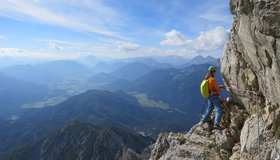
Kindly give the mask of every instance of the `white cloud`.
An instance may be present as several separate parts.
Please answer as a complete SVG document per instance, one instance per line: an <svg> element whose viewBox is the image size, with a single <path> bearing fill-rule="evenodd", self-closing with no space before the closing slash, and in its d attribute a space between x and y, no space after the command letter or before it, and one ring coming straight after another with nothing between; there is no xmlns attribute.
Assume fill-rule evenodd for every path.
<svg viewBox="0 0 280 160"><path fill-rule="evenodd" d="M204 32L200 32L199 36L193 41L192 46L193 49L199 51L211 51L224 48L223 47L225 42L227 41L228 37L228 31L224 28L219 26L211 30Z"/></svg>
<svg viewBox="0 0 280 160"><path fill-rule="evenodd" d="M127 52L136 51L140 48L139 44L127 42L117 41L116 43L118 51L122 51Z"/></svg>
<svg viewBox="0 0 280 160"><path fill-rule="evenodd" d="M186 45L192 42L190 41L192 40L186 40L184 39L182 34L179 32L175 30L171 30L170 32L165 33L166 40L162 41L160 44L164 46L173 46L182 45Z"/></svg>
<svg viewBox="0 0 280 160"><path fill-rule="evenodd" d="M37 21L67 28L88 32L92 32L100 34L105 35L116 37L122 37L120 34L112 30L111 28L116 28L121 25L121 17L119 13L110 8L106 6L100 1L96 1L92 2L88 0L82 0L77 3L77 1L70 0L57 2L58 1L46 1L42 2L38 0L30 1L7 0L3 1L0 1L0 15L19 20L24 21Z"/></svg>
<svg viewBox="0 0 280 160"><path fill-rule="evenodd" d="M80 55L75 52L76 53L70 53L62 52L65 54L58 54L52 51L48 51L40 49L36 50L37 51L28 50L24 50L17 48L0 48L0 56L18 57L25 57L41 59L71 59L79 57Z"/></svg>
<svg viewBox="0 0 280 160"><path fill-rule="evenodd" d="M57 44L53 42L50 42L47 44L50 49L61 50L62 50L62 47L61 47Z"/></svg>
<svg viewBox="0 0 280 160"><path fill-rule="evenodd" d="M59 50L72 49L72 50L75 49L80 49L86 45L86 44L79 42L66 41L62 40L50 39L36 39L36 41L46 43L48 47L48 48L53 49Z"/></svg>
<svg viewBox="0 0 280 160"><path fill-rule="evenodd" d="M187 57L193 57L197 55L197 53L191 50L186 49L186 48L168 49L156 48L157 47L153 48L140 48L137 50L133 51L128 54L125 52L117 52L113 57L123 58L128 57L148 56L168 56L173 55Z"/></svg>
<svg viewBox="0 0 280 160"><path fill-rule="evenodd" d="M193 50L198 52L202 51L205 52L218 50L223 48L224 43L227 41L229 31L224 28L220 26L208 31L202 32L199 33L199 36L191 40L187 40L183 38L183 35L179 32L175 30L173 30L165 34L167 40L161 42L160 44L163 45L171 45L175 46L175 45L189 48L189 50Z"/></svg>
<svg viewBox="0 0 280 160"><path fill-rule="evenodd" d="M24 54L24 50L17 48L0 48L0 56L19 56Z"/></svg>
<svg viewBox="0 0 280 160"><path fill-rule="evenodd" d="M156 55L163 56L174 55L186 57L193 57L197 55L197 53L195 51L187 49L187 48L170 49L166 50L166 49L155 48L151 48L144 51L140 51L147 54L148 55Z"/></svg>
<svg viewBox="0 0 280 160"><path fill-rule="evenodd" d="M67 41L63 40L51 39L37 39L37 41L42 42L51 42L56 43L61 45L74 46L72 47L76 46L74 47L80 47L84 45L83 43L79 42Z"/></svg>

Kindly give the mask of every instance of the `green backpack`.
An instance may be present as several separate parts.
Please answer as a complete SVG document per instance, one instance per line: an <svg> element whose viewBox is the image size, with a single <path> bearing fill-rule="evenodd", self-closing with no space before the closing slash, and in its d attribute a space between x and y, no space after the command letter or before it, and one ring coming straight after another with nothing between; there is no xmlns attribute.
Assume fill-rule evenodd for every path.
<svg viewBox="0 0 280 160"><path fill-rule="evenodd" d="M208 80L203 80L200 86L200 89L202 97L207 98L209 97L209 80L207 79Z"/></svg>

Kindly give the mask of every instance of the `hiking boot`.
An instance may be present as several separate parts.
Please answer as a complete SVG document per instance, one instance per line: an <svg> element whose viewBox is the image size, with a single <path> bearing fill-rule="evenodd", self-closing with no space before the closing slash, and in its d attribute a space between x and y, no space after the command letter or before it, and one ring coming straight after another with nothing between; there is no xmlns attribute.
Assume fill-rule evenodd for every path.
<svg viewBox="0 0 280 160"><path fill-rule="evenodd" d="M222 130L223 128L219 125L214 125L213 128L215 129Z"/></svg>

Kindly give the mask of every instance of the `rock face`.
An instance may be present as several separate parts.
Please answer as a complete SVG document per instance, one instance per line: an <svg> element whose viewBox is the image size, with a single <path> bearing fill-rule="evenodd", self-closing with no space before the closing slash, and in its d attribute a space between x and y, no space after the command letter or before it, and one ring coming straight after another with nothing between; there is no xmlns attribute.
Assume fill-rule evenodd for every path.
<svg viewBox="0 0 280 160"><path fill-rule="evenodd" d="M280 84L278 83L280 80L280 56L279 52L280 46L280 26L280 0L268 0L264 1L258 0L231 0L231 11L234 16L234 22L231 30L229 42L226 45L224 53L221 60L223 77L226 84L230 87L237 87L237 89L250 90L259 93L260 105L264 106L267 103L273 103L277 106L280 101L279 95L280 93ZM252 95L241 91L237 91L233 89L232 92L237 95L238 99L241 100L244 105L248 110L252 110L254 103L250 102L255 99Z"/></svg>
<svg viewBox="0 0 280 160"><path fill-rule="evenodd" d="M280 0L231 0L230 5L231 11L234 16L234 22L231 30L229 42L226 44L222 59L221 58L222 67L221 71L225 82L231 92L234 99L244 107L250 115L242 128L240 138L240 146L241 144L239 159L252 159L261 157L267 159L273 159L280 156L279 153L275 154L274 150L279 150L280 112L280 82L280 26Z"/></svg>
<svg viewBox="0 0 280 160"><path fill-rule="evenodd" d="M230 34L230 38L225 47L221 62L222 66L221 71L224 81L235 105L227 105L228 110L225 113L223 117L227 128L222 130L213 130L211 125L201 124L196 125L186 134L176 134L172 133L160 135L154 148L150 159L173 159L228 159L232 160L247 159L280 159L280 66L280 0L231 0L230 5L231 11L234 17L234 22Z"/></svg>

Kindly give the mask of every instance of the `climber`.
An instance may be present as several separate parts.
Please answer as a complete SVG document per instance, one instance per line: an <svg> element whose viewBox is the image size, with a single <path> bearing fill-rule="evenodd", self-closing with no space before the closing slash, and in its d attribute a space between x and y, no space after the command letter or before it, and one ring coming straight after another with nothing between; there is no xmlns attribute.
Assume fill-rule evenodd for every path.
<svg viewBox="0 0 280 160"><path fill-rule="evenodd" d="M208 106L204 115L202 119L202 123L209 123L210 119L210 116L215 106L215 111L214 128L216 129L220 129L224 128L219 125L222 114L222 110L220 98L219 93L224 86L222 85L217 85L217 83L215 79L216 67L212 66L210 66L207 74L205 77L206 81L208 78L209 82L209 93L208 102Z"/></svg>

